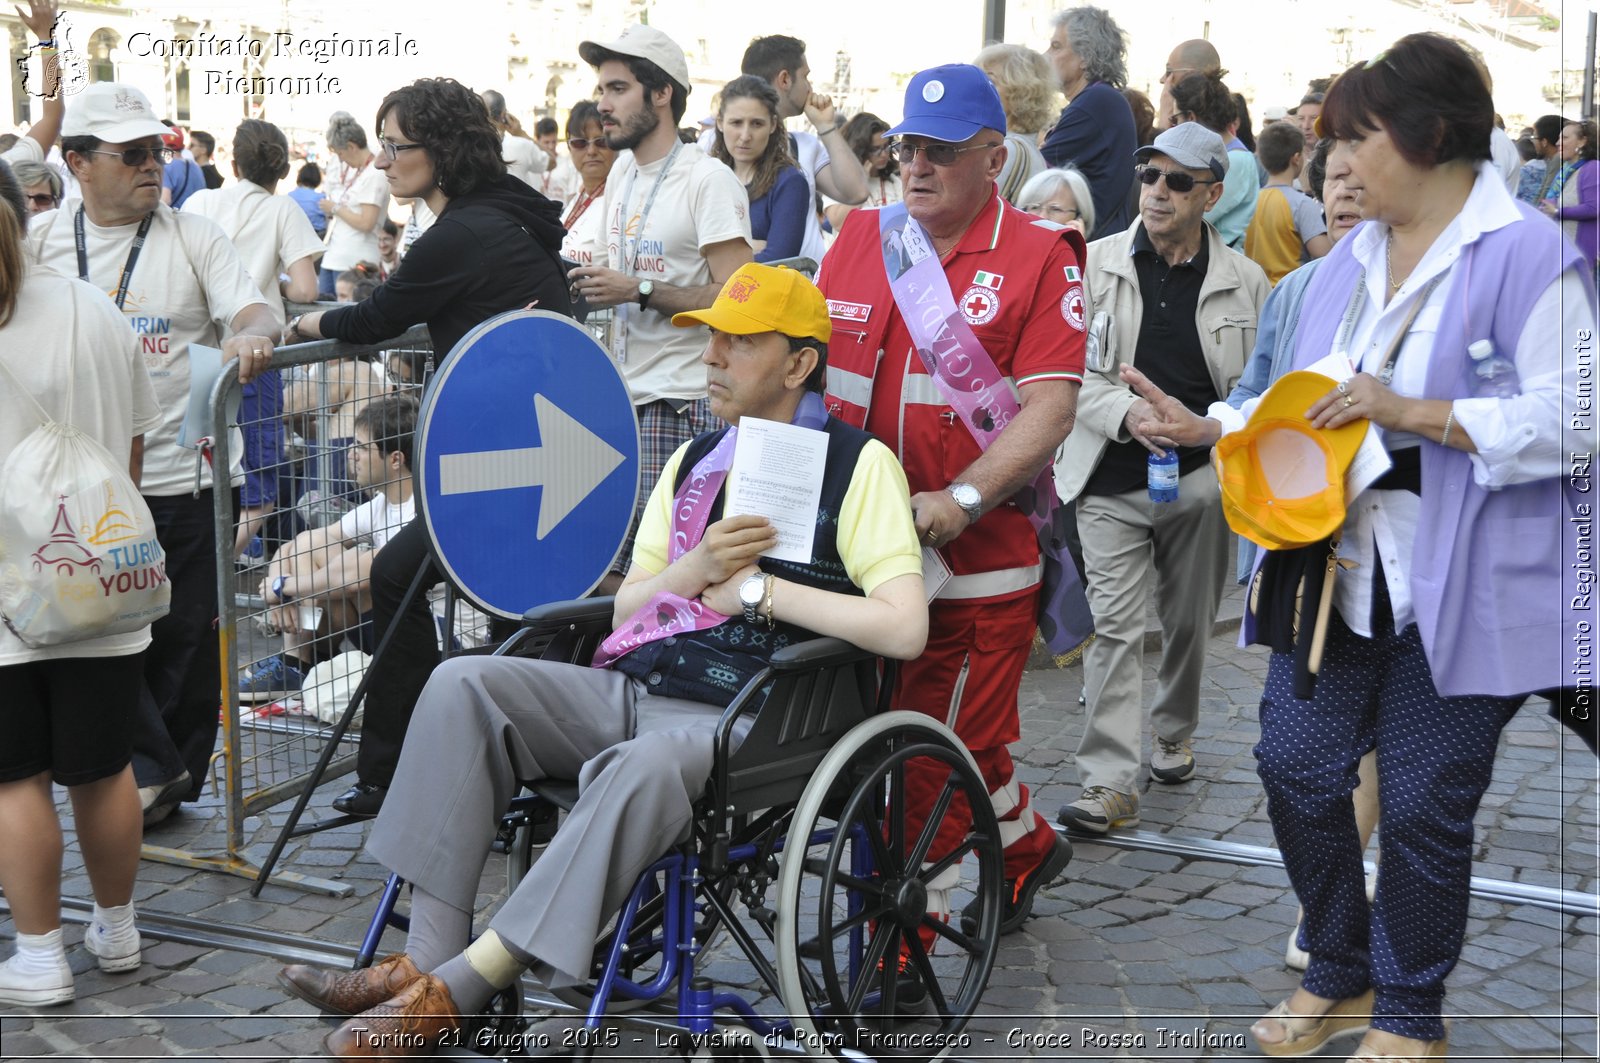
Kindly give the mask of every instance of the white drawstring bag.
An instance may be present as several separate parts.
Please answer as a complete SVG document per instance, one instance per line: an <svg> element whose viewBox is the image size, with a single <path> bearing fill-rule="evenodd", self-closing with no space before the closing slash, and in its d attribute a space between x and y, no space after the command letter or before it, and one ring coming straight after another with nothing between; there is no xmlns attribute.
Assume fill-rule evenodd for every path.
<svg viewBox="0 0 1600 1063"><path fill-rule="evenodd" d="M123 467L118 465L103 444L71 425L77 339L76 292L69 311L73 322L69 360L66 422L57 422L29 395L42 422L0 465L0 620L26 647L41 648L138 630L169 612L171 589L151 512ZM2 361L0 367L18 394L29 394Z"/></svg>
<svg viewBox="0 0 1600 1063"><path fill-rule="evenodd" d="M315 666L305 676L301 687L302 712L316 718L323 724L333 724L342 716L373 658L358 649L341 653ZM357 709L348 727L352 731L360 731L363 715L362 709Z"/></svg>

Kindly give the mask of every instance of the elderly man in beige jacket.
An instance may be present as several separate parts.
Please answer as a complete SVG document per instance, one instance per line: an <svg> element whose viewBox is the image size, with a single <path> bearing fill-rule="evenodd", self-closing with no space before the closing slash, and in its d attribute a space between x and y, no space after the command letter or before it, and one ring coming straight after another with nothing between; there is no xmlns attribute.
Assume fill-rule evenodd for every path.
<svg viewBox="0 0 1600 1063"><path fill-rule="evenodd" d="M1142 660L1146 581L1153 566L1164 647L1157 692L1150 714L1154 736L1149 773L1156 783L1181 784L1196 772L1190 740L1198 721L1199 684L1206 647L1228 570L1230 541L1207 448L1188 448L1146 432L1151 407L1121 380L1119 367L1133 364L1160 387L1198 413L1231 391L1254 344L1258 314L1270 288L1259 266L1227 247L1203 213L1220 196L1229 160L1222 138L1194 122L1164 130L1153 145L1139 149L1140 217L1127 231L1090 244L1087 276L1092 312L1088 360L1075 426L1056 465L1060 497L1074 500L1097 636L1084 653L1088 719L1077 757L1083 794L1059 812L1064 825L1099 832L1137 825L1142 728ZM1147 486L1147 459L1175 449L1179 477L1176 501L1155 502Z"/></svg>

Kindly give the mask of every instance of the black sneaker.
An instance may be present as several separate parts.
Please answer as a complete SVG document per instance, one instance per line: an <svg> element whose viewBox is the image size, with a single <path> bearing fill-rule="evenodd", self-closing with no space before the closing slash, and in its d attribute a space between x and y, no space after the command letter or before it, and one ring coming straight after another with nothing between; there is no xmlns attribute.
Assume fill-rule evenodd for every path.
<svg viewBox="0 0 1600 1063"><path fill-rule="evenodd" d="M1072 847L1066 838L1056 834L1052 845L1034 868L1017 879L1006 879L1004 886L1006 893L1002 900L1000 934L1007 934L1018 930L1030 916L1035 895L1042 886L1056 879L1067 867L1072 857ZM978 929L979 902L975 900L962 911L961 922L963 932L970 936L975 935Z"/></svg>
<svg viewBox="0 0 1600 1063"><path fill-rule="evenodd" d="M346 815L366 817L375 817L380 811L387 793L387 787L364 783L358 783L332 801L332 808Z"/></svg>

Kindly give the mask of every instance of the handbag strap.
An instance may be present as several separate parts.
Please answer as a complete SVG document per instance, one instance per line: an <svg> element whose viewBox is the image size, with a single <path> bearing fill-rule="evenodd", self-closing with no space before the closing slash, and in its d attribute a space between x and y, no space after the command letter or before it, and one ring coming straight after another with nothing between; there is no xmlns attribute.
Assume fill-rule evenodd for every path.
<svg viewBox="0 0 1600 1063"><path fill-rule="evenodd" d="M1410 308L1390 342L1377 372L1373 375L1387 386L1393 375L1393 366L1398 356L1399 351L1412 325L1444 277L1441 273L1430 281Z"/></svg>

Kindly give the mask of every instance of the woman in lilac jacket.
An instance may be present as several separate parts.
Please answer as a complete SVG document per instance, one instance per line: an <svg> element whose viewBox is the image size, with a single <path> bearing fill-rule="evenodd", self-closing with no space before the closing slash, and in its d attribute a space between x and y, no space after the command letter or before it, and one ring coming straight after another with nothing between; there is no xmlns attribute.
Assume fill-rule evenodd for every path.
<svg viewBox="0 0 1600 1063"><path fill-rule="evenodd" d="M1560 222L1564 234L1576 244L1593 272L1600 257L1600 160L1600 140L1596 134L1596 125L1592 120L1566 123L1558 139L1558 152L1564 166L1548 197L1540 203L1540 209Z"/></svg>
<svg viewBox="0 0 1600 1063"><path fill-rule="evenodd" d="M1596 329L1594 287L1580 253L1530 207L1513 200L1489 159L1493 104L1472 61L1458 44L1435 34L1416 34L1342 75L1326 95L1319 132L1336 140L1328 165L1345 171L1366 220L1324 257L1304 292L1290 368L1326 371L1341 353L1353 373L1312 404L1307 415L1318 429L1364 420L1389 453L1393 469L1350 500L1334 541L1341 561L1322 663L1309 697L1297 697L1295 653L1273 652L1259 712L1261 739L1255 751L1276 839L1305 914L1304 939L1310 960L1299 988L1251 1028L1262 1051L1275 1056L1316 1054L1334 1035L1367 1034L1349 1063L1445 1058L1444 981L1459 958L1467 923L1475 813L1490 780L1501 729L1530 693L1576 683L1570 660L1593 654L1592 547L1578 539L1591 508L1586 465L1579 483L1569 455L1589 452L1594 413L1577 402L1584 351L1592 352ZM1205 443L1242 426L1254 400L1235 410L1218 403L1201 419L1142 387L1158 416L1139 428L1158 445ZM1376 747L1382 824L1376 897L1368 906L1352 794L1361 756ZM1486 348L1515 367L1494 390L1481 384L1474 357Z"/></svg>

